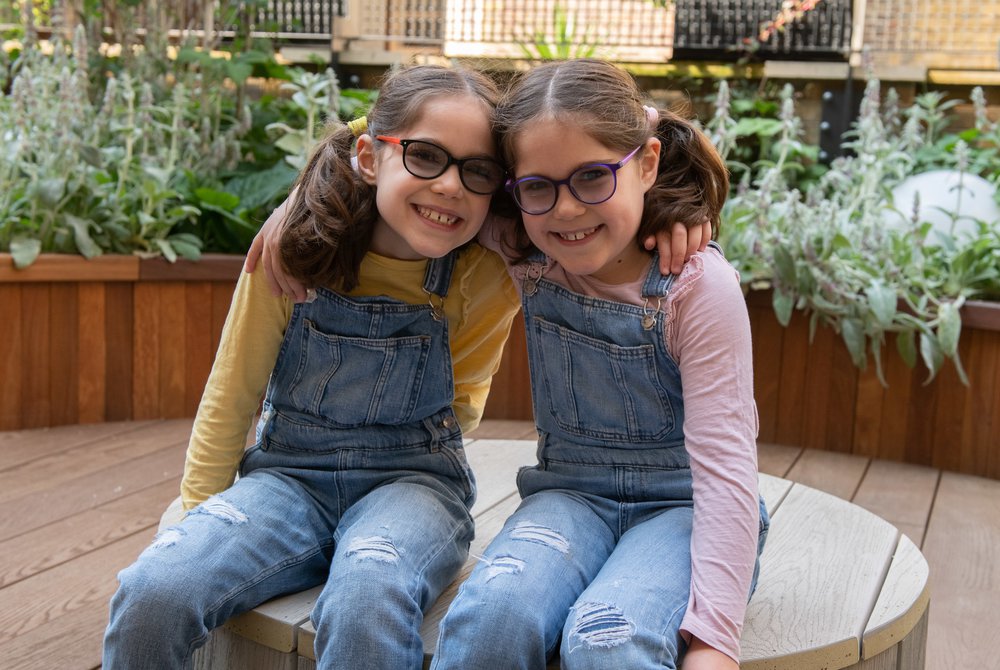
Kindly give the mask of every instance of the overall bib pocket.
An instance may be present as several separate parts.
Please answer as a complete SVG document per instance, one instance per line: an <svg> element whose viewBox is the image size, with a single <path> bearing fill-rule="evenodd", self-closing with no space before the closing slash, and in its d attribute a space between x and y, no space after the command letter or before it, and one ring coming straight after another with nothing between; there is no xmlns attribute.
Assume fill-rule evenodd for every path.
<svg viewBox="0 0 1000 670"><path fill-rule="evenodd" d="M633 346L622 346L596 339L536 317L532 323L543 361L544 393L550 414L562 430L571 435L637 444L658 442L674 429L675 418L668 394L658 378L655 346L648 344Z"/></svg>
<svg viewBox="0 0 1000 670"><path fill-rule="evenodd" d="M314 322L308 319L303 323L300 361L287 393L293 403L303 410L328 422L344 427L405 424L419 418L413 415L420 398L428 354L431 347L431 337L424 335L389 338L373 338L351 337L325 333L317 329Z"/></svg>

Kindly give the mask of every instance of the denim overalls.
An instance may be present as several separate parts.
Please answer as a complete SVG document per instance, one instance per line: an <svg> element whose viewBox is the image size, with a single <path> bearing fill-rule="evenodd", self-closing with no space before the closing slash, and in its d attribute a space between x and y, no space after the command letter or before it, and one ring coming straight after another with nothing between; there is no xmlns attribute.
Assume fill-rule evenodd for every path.
<svg viewBox="0 0 1000 670"><path fill-rule="evenodd" d="M451 407L454 393L447 323L441 310L457 257L457 252L429 261L424 286L432 305L410 305L387 297L350 298L320 288L315 301L295 306L270 380L254 446L243 456L239 481L190 512L180 524L163 532L135 563L120 574L105 644L105 668L182 668L213 627L278 595L326 583L313 611L319 667L421 668L423 652L419 631L421 613L453 579L466 558L474 527L468 512L474 498L474 485L462 446L461 429Z"/></svg>
<svg viewBox="0 0 1000 670"><path fill-rule="evenodd" d="M539 435L538 465L520 471L517 482L523 501L488 549L443 621L435 669L542 668L558 647L564 668L675 668L684 649L678 630L687 607L691 581L690 544L693 509L692 478L683 434L684 408L679 368L666 349L660 307L675 278L660 275L655 256L641 291L647 304L641 307L580 295L542 277L540 258L533 258L521 287L535 417Z"/></svg>

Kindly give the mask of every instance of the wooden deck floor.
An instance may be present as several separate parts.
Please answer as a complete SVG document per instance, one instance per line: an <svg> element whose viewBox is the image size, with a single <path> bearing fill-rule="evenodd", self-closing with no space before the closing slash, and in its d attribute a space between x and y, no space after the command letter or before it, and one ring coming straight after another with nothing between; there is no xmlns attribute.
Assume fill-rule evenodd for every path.
<svg viewBox="0 0 1000 670"><path fill-rule="evenodd" d="M162 509L177 495L190 420L119 423L0 433L0 500L5 512L0 519L0 667L7 669L35 668L71 670L99 668L102 635L117 571L131 562L152 538ZM794 480L853 501L894 523L921 547L931 568L931 606L927 670L1000 670L1000 658L993 649L997 617L1000 613L1000 482L930 469L825 452L761 444L760 470ZM534 434L530 422L486 421L474 437L527 438Z"/></svg>

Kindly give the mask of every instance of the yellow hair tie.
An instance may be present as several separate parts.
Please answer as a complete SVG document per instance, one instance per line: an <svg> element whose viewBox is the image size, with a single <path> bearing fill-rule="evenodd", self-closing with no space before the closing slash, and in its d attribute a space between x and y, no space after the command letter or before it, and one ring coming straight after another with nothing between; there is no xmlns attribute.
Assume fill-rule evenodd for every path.
<svg viewBox="0 0 1000 670"><path fill-rule="evenodd" d="M362 116L347 123L347 126L354 136L354 137L358 137L366 132L368 128L367 117Z"/></svg>

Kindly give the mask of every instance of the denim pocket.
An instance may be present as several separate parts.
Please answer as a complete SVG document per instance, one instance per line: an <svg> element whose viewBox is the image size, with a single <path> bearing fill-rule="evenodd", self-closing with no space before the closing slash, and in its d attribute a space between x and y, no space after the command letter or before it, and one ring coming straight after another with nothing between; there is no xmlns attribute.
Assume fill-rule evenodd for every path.
<svg viewBox="0 0 1000 670"><path fill-rule="evenodd" d="M420 397L431 338L423 335L379 339L343 336L325 333L317 329L314 322L306 320L302 333L301 357L288 392L293 403L302 410L344 427L354 427L366 425L396 425L411 422Z"/></svg>
<svg viewBox="0 0 1000 670"><path fill-rule="evenodd" d="M544 392L550 414L562 430L571 435L632 443L657 442L674 429L675 417L668 394L657 374L657 354L654 345L622 346L596 339L536 317L534 325L538 340L545 387Z"/></svg>

